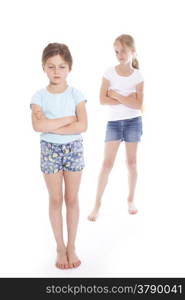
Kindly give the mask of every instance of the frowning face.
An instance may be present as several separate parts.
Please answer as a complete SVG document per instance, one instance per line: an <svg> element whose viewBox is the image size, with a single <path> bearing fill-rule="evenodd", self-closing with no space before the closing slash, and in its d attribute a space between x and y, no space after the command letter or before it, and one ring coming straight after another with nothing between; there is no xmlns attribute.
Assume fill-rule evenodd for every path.
<svg viewBox="0 0 185 300"><path fill-rule="evenodd" d="M43 68L47 75L51 83L56 84L60 84L65 81L67 77L70 70L68 63L59 55L55 55L47 59L47 60Z"/></svg>

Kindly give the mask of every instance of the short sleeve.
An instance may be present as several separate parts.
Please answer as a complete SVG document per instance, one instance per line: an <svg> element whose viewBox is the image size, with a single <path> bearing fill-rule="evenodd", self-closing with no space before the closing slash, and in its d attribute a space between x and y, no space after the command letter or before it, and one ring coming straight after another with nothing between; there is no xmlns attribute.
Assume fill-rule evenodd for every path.
<svg viewBox="0 0 185 300"><path fill-rule="evenodd" d="M138 84L144 81L144 78L141 72L138 70L137 73L137 78L136 82L137 80L136 84Z"/></svg>
<svg viewBox="0 0 185 300"><path fill-rule="evenodd" d="M112 68L108 68L108 70L107 68L103 74L103 77L109 81L111 80L112 76Z"/></svg>
<svg viewBox="0 0 185 300"><path fill-rule="evenodd" d="M34 104L38 104L41 108L42 106L42 98L41 93L42 92L39 91L35 92L35 94L31 97L30 108L31 109L32 109L31 105Z"/></svg>
<svg viewBox="0 0 185 300"><path fill-rule="evenodd" d="M85 97L82 92L76 89L73 89L73 95L75 102L76 106L77 105L81 102L83 102L81 101L87 102L87 101Z"/></svg>

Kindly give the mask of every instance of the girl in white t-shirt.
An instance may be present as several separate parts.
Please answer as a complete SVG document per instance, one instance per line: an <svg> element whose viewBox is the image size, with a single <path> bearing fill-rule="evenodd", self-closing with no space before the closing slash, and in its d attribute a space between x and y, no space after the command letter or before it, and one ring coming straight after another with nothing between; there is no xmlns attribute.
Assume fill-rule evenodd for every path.
<svg viewBox="0 0 185 300"><path fill-rule="evenodd" d="M129 185L128 204L128 212L131 214L136 214L137 210L134 203L134 196L137 178L137 169L136 160L138 144L142 134L142 117L141 115L143 99L143 91L144 85L143 78L139 70L138 62L136 58L136 52L134 40L132 36L123 34L115 39L114 46L115 52L119 63L118 65L107 69L103 76L102 86L100 92L100 100L101 104L108 105L109 115L106 132L105 141L104 159L99 178L95 204L94 208L88 217L89 221L95 221L98 215L104 190L107 184L109 175L114 163L117 152L121 142L125 140L126 152L126 157L128 169L128 181Z"/></svg>

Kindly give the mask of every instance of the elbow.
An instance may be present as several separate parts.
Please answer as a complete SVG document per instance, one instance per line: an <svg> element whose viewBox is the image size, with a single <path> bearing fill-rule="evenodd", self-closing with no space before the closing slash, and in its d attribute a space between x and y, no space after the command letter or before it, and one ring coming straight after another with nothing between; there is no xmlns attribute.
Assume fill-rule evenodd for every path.
<svg viewBox="0 0 185 300"><path fill-rule="evenodd" d="M102 98L101 96L99 100L101 105L102 105L106 104L105 99L106 98L102 96Z"/></svg>
<svg viewBox="0 0 185 300"><path fill-rule="evenodd" d="M32 124L32 127L35 132L38 132L39 131L37 126L34 124Z"/></svg>
<svg viewBox="0 0 185 300"><path fill-rule="evenodd" d="M141 109L143 105L143 101L139 101L139 100L135 103L134 108L137 109Z"/></svg>
<svg viewBox="0 0 185 300"><path fill-rule="evenodd" d="M40 132L40 128L41 129L39 125L39 122L35 121L37 120L32 120L32 127L34 131L39 132Z"/></svg>
<svg viewBox="0 0 185 300"><path fill-rule="evenodd" d="M44 129L38 126L35 126L33 127L34 131L39 132L45 132L47 131L43 130Z"/></svg>
<svg viewBox="0 0 185 300"><path fill-rule="evenodd" d="M82 132L86 132L88 127L88 126L87 122L84 122L80 124L79 132L82 133Z"/></svg>
<svg viewBox="0 0 185 300"><path fill-rule="evenodd" d="M83 124L81 128L81 132L86 132L88 128L88 125L87 124Z"/></svg>
<svg viewBox="0 0 185 300"><path fill-rule="evenodd" d="M35 132L40 132L40 128L39 127L37 124L33 124L33 128Z"/></svg>
<svg viewBox="0 0 185 300"><path fill-rule="evenodd" d="M46 125L41 123L41 122L37 122L39 123L36 123L33 127L36 132L48 132L48 130L46 129L49 129L45 127L47 126L43 126Z"/></svg>
<svg viewBox="0 0 185 300"><path fill-rule="evenodd" d="M48 128L46 127L48 127L46 122L44 121L46 120L38 120L35 118L33 118L32 121L32 126L34 130L34 131L39 132L48 132Z"/></svg>
<svg viewBox="0 0 185 300"><path fill-rule="evenodd" d="M135 109L141 109L142 107L142 105L141 104L137 104L137 106L135 106Z"/></svg>
<svg viewBox="0 0 185 300"><path fill-rule="evenodd" d="M139 97L138 99L137 97L137 107L135 108L139 109L142 109L143 105L143 97Z"/></svg>
<svg viewBox="0 0 185 300"><path fill-rule="evenodd" d="M35 132L43 132L37 128L38 129L34 129Z"/></svg>
<svg viewBox="0 0 185 300"><path fill-rule="evenodd" d="M138 104L138 109L140 109L140 111L143 107L143 102Z"/></svg>
<svg viewBox="0 0 185 300"><path fill-rule="evenodd" d="M86 124L83 128L83 132L86 132L88 128L88 126Z"/></svg>

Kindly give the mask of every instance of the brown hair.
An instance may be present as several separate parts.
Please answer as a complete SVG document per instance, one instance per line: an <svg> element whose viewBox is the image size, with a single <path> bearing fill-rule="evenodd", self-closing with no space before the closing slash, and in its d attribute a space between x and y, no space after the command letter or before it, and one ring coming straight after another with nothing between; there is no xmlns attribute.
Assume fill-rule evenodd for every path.
<svg viewBox="0 0 185 300"><path fill-rule="evenodd" d="M135 42L132 36L130 35L123 34L119 36L115 39L114 44L118 41L120 42L122 46L126 45L127 46L135 51L136 51L135 44ZM133 58L132 63L132 67L136 69L139 69L139 63L137 59L135 58Z"/></svg>
<svg viewBox="0 0 185 300"><path fill-rule="evenodd" d="M44 66L46 62L48 58L49 58L56 55L60 55L65 61L69 65L69 69L71 70L73 61L72 58L71 54L68 47L64 44L58 43L49 43L44 49L42 55L42 63Z"/></svg>

